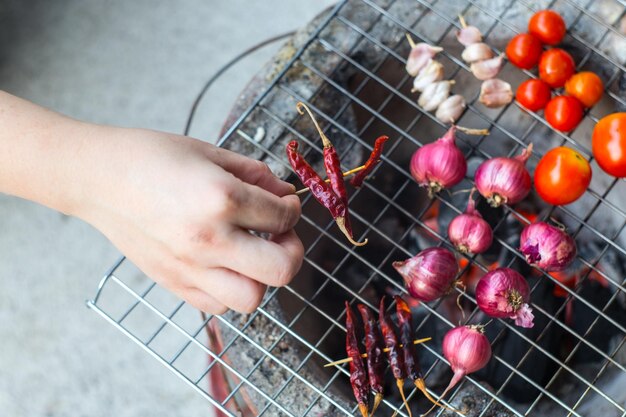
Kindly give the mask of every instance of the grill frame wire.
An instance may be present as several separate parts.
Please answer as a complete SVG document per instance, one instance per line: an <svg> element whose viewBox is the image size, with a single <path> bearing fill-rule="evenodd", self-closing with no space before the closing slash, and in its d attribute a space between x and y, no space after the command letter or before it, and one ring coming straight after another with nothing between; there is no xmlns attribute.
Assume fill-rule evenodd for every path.
<svg viewBox="0 0 626 417"><path fill-rule="evenodd" d="M258 415L265 415L271 407L276 407L288 415L294 415L281 405L277 399L294 378L306 384L318 394L317 400L323 399L331 402L347 415L352 415L356 410L356 406L349 412L325 393L336 379L348 373L344 367L339 367L324 387L318 388L298 375L298 371L315 355L325 361L333 360L317 348L335 327L344 330L341 320L344 313L337 317L331 317L312 302L306 299L290 286L285 288L305 305L288 325L275 318L266 308L267 302L277 295L278 289L271 289L266 300L258 310L250 316L240 328L220 316L209 316L196 332L188 332L179 327L172 319L185 304L181 301L169 314L165 314L146 300L146 296L156 287L152 283L145 291L138 293L125 284L115 273L125 260L121 259L107 274L100 284L97 294L88 305L200 393L226 415L233 416L224 406L243 386L256 390L267 402ZM320 35L333 20L339 21L359 33L360 37L355 46L364 40L375 44L386 52L377 65L383 65L390 56L403 62L404 58L394 51L397 45L392 48L383 44L359 26L340 14L341 10L350 0L345 0L337 4L269 86L223 135L218 144L222 147L235 133L270 157L286 165L284 158L271 151L273 144L265 145L258 143L246 133L239 129L254 110L258 108L308 146L310 152L321 152L320 148L299 132L292 125L293 121L286 122L262 105L263 101L272 90L277 88L297 99L306 102L325 125L325 130L332 126L353 139L354 143L371 150L371 147L359 138L369 125L377 119L394 128L397 138L385 155L392 153L403 140L408 140L418 146L423 145L404 131L409 131L425 116L443 127L431 114L421 111L412 98L404 95L398 90L410 79L406 75L397 87L389 85L376 74L378 67L371 71L363 67ZM486 413L490 405L496 402L517 415L529 415L544 396L555 402L571 415L581 416L575 409L591 389L610 403L612 399L593 385L610 365L617 366L622 372L626 370L613 359L617 350L626 340L626 330L603 313L615 299L619 291L615 293L602 309L596 308L577 293L578 288L570 289L545 273L546 278L552 281L567 293L567 297L559 309L558 314L570 300L577 300L599 315L582 336L570 329L557 319L534 305L532 306L551 320L537 340L541 339L553 323L562 327L578 340L569 357L562 360L553 357L534 341L526 338L516 329L507 324L508 330L514 332L532 346L518 364L510 364L498 357L493 358L511 370L510 375L497 392L491 393L470 376L466 378L492 399L481 415ZM436 235L442 243L447 241L422 222L422 218L433 202L414 215L394 201L413 181L405 169L396 165L392 160L383 155L383 164L389 165L408 178L393 196L387 196L366 182L364 188L385 201L385 206L374 221L369 222L354 212L354 217L366 227L362 237L372 232L388 240L394 247L378 265L373 265L329 232L333 225L330 221L322 226L304 215L303 220L319 234L307 250L307 255L311 253L322 238L330 240L345 251L345 255L333 272L329 272L306 257L305 262L325 277L323 283L313 296L312 301L328 284L336 285L351 295L353 301L366 302L359 294L376 276L382 277L397 288L403 290L394 278L383 273L381 269L397 249L409 256L413 255L376 228L377 221L390 209L394 209L411 219L414 224ZM600 205L607 206L625 220L614 236L618 236L626 227L626 213L605 199L619 181L615 179L603 193L588 191L597 201L593 209L583 219L564 208L559 209L579 223L579 228L573 233L576 237L582 229L594 231L604 242L601 253L593 263L578 257L590 270L580 281L586 280L592 271L604 277L612 285L624 292L624 283L617 282L595 267L610 247L626 255L626 250L587 223ZM341 58L338 68L344 65L352 66L366 75L358 89L351 91L333 81L333 74L326 75L307 62L300 61L301 56L315 41ZM354 133L336 121L349 105L344 105L333 115L322 112L314 103L317 95L322 89L329 86L350 99L348 103L357 103L373 115L359 132ZM223 366L238 377L240 382L222 404L210 396L199 385L215 364ZM279 83L290 68L298 61L322 79L323 83L311 98L299 97L294 91ZM533 349L537 349L558 364L560 368L544 388L528 378L518 369ZM248 380L251 374L268 358L291 372L289 379L272 395L264 392ZM246 340L264 354L247 374L242 375L224 361L221 356L240 338ZM369 0L359 0L379 13L376 22L383 17L399 25L418 39L427 39L415 29L423 17L430 11L449 23L440 40L451 30L458 28L458 24L436 9L437 0L431 3L421 0L416 0L416 4L425 8L412 25L405 25L384 8ZM196 345L215 360L195 382L190 379L172 365L191 343ZM521 412L498 395L513 376L521 377L537 389L540 393L526 411ZM146 306L163 321L147 341L143 341L126 329L122 323L140 305ZM584 339L601 317L609 322L625 335L621 342L609 356ZM114 284L131 295L136 299L120 319L115 319L98 306L98 299L103 288ZM605 364L590 382L567 365L582 343L601 355ZM564 403L548 390L563 369L580 380L586 386L586 390L572 407ZM213 353L197 339L206 324L213 319L218 320L237 335L225 347L222 353ZM291 328L308 308L326 318L330 323L325 334L314 344L305 339ZM149 346L166 325L174 326L188 340L170 362ZM544 119L531 112L533 121L520 138L498 125L499 120L513 104L508 105L492 120L475 107L476 95L468 103L468 111L480 117L492 127L496 127L517 144L510 153L518 152L520 145L525 146L525 140L539 124L546 124ZM309 350L296 369L292 370L270 352L285 335L295 338ZM411 122L409 128L403 129L382 118L381 112L393 97L401 97L416 110L416 116ZM281 330L281 336L267 349L250 339L244 332L259 315L267 318ZM359 290L348 288L334 274L350 259L357 259L372 271ZM563 1L580 11L572 27L585 15L607 28L595 45L591 45L574 33L568 32L570 36L587 47L588 51L580 63L581 67L595 53L606 59L607 55L598 50L596 45L603 41L611 31L616 29L586 10L591 1L583 9L571 0ZM360 88L371 82L382 83L390 92L378 109L371 108L357 97ZM464 8L465 12L473 7L493 18L495 23L485 32L485 38L498 25L503 25L516 32L515 28L507 23L503 16L507 10L497 15L486 9L473 0L469 0ZM591 153L568 135L559 134L563 142L576 147L591 160ZM418 325L418 330L432 315L452 326L453 325L437 312L435 303L432 307L426 306L430 313ZM445 56L457 65L455 73L470 70L462 61L444 51ZM430 346L424 345L425 349L439 359L425 373L426 378L443 358ZM608 59L618 69L606 84L608 90L625 67ZM469 154L481 153L489 157L482 149L477 149L485 137L480 137L470 149ZM531 6L523 0L512 0L510 4L521 4L533 11ZM509 212L496 227L500 227L507 216L520 214L509 208ZM521 257L518 250L500 241L511 252ZM613 99L624 104L623 100L607 90L608 95ZM626 417L625 408L613 402L615 407ZM445 204L458 212L460 211L442 198L439 204ZM485 266L470 258L471 263L486 271ZM396 409L398 405L385 400L386 406ZM303 208L312 200L308 196L303 199ZM307 415L315 404L314 400L303 415ZM586 114L593 122L598 121L592 114ZM351 194L351 200L357 197L359 190ZM449 397L454 398L461 385ZM417 393L413 389L408 397L413 397ZM411 230L406 229L401 242ZM477 313L476 307L469 318ZM438 43L437 40L428 39L432 43ZM466 293L465 297L474 302ZM549 6L557 2L552 1Z"/></svg>

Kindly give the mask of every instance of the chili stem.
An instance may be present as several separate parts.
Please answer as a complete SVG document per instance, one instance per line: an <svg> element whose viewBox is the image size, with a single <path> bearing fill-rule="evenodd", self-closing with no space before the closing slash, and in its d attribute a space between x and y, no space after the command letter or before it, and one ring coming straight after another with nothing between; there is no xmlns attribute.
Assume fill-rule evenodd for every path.
<svg viewBox="0 0 626 417"><path fill-rule="evenodd" d="M343 176L346 177L350 175L352 175L364 169L366 165L362 165L360 166L352 169L343 173ZM309 191L309 188L304 188L295 192L296 195L300 195ZM326 178L325 182L330 182L330 180Z"/></svg>
<svg viewBox="0 0 626 417"><path fill-rule="evenodd" d="M319 125L315 117L307 105L302 102L298 102L296 105L297 110L300 115L303 115L305 111L306 111L312 120L313 123L318 132L318 133L322 140L323 146L325 148L333 146L332 144Z"/></svg>
<svg viewBox="0 0 626 417"><path fill-rule="evenodd" d="M350 358L344 358L344 359L329 363L325 364L324 367L329 367L342 364L345 363L351 362L353 360ZM413 341L413 344L417 345L418 344L424 343L429 341L433 338L430 337L426 337L428 338L417 339ZM388 352L390 348L385 348L384 347L383 352ZM367 358L367 354L365 353L361 355L363 358ZM403 346L399 344L400 348Z"/></svg>
<svg viewBox="0 0 626 417"><path fill-rule="evenodd" d="M456 128L460 131L470 135L487 135L490 133L488 129L477 129L467 128L460 126L457 125Z"/></svg>

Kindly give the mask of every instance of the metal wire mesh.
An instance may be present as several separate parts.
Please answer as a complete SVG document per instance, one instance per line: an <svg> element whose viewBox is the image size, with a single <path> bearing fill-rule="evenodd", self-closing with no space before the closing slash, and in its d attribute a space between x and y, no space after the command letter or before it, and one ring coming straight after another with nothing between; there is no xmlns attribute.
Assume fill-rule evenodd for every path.
<svg viewBox="0 0 626 417"><path fill-rule="evenodd" d="M310 106L327 128L347 139L342 155L371 151L370 131L385 133L393 137L372 180L350 194L356 231L387 248L372 258L365 258L359 250L346 244L309 196L303 198L303 219L298 228L307 249L302 275L316 278L315 288L304 290L294 284L281 289L272 288L258 310L249 316L210 316L200 323L197 312L148 280L124 258L111 268L100 284L96 297L87 304L206 398L225 415L234 416L227 404L236 397L253 395L257 400L257 415L316 415L314 410L322 401L335 407L339 414L355 415L355 404L337 393L347 381L348 369L340 366L316 379L302 371L311 364L336 360L327 344L341 345L345 310L323 306L322 299L328 291L340 293L345 299L375 307L365 294L374 282L380 282L400 292L404 288L388 268L391 261L415 255L404 245L415 228L425 230L443 246L450 243L424 218L436 203L457 211L461 210L440 196L417 209L402 196L416 186L402 160L406 150L422 146L418 128L426 124L445 127L430 114L421 110L408 92L411 79L406 75L389 79L384 69L391 65L404 66L407 49L402 36L390 43L372 30L378 23L436 45L460 27L455 15L477 13L487 15L492 25L481 29L489 44L491 34L507 30L511 35L524 28L506 18L512 8L525 9L528 16L538 9L550 6L571 17L568 37L584 51L578 67L583 68L600 59L605 65L605 103L626 105L616 86L626 67L602 49L609 36L621 36L616 28L626 12L623 2L614 2L621 10L616 21L608 21L593 8L594 1L565 0L541 3L514 0L497 9L487 1L471 0L466 2L415 0L415 12L408 16L395 13L395 1L344 0L331 10L270 84L226 132L218 144L228 147L234 140L243 141L275 167L288 168L279 138L258 142L247 124L258 113L306 146L310 156L322 153L319 144L302 132L300 123L274 110L266 101L269 94L280 94L289 102L303 101ZM510 375L492 391L470 375L463 384L472 384L490 400L479 415L487 417L491 406L497 404L517 416L542 415L546 403L552 404L553 415L582 415L579 407L592 397L601 399L602 415L626 416L626 405L599 382L606 373L626 374L624 362L616 358L626 341L626 327L606 312L626 294L624 277L608 273L598 265L612 255L610 262L626 265L626 248L620 243L625 235L626 213L615 197L626 193L626 183L621 180L611 180L604 188L592 188L584 195L590 209L583 213L564 207L555 207L543 215L564 218L577 225L571 232L578 239L596 239L602 245L591 257L581 253L578 260L586 269L575 286L566 285L547 273L542 276L563 292L563 301L553 312L533 303L534 311L545 319L546 326L533 338L506 322L491 343L498 342L506 331L515 335L527 348L520 360L512 363L498 354L491 359L507 369ZM484 108L473 95L461 120L497 131L510 155L517 153L547 125L542 116L525 113L523 125L512 127L503 121L522 111L513 103L495 112ZM594 108L586 113L584 122L570 135L558 133L559 142L577 149L594 164L591 151L583 140L600 116ZM613 295L600 306L581 294L582 284L593 276L603 278ZM309 97L283 81L296 66L305 69L318 86ZM208 388L207 376L216 367L222 367L232 383L226 397L218 400ZM575 330L563 319L564 312L573 301L591 311L594 317L592 322ZM537 393L531 401L518 402L502 394L515 377L535 388ZM555 366L554 376L540 383L525 373L538 354ZM443 52L448 78L468 77L469 67L452 51ZM618 339L608 352L587 339L601 321ZM556 355L545 347L542 341L558 330L572 341L565 355ZM469 156L495 156L487 138L463 139ZM581 372L571 362L580 350L598 355L599 362L592 372ZM280 370L286 377L270 389L255 382L255 374L268 368ZM316 48L332 56L338 63L331 72L303 56ZM220 351L212 350L203 330L213 324L227 330ZM242 365L228 358L241 342L256 352L250 365ZM446 362L436 348L427 344L420 347L420 354L431 355L436 359L425 373L426 379ZM278 314L269 306L280 297L289 298L298 306L288 318ZM559 396L557 387L566 376L582 388L574 399ZM356 4L373 16L367 27L351 19L345 10ZM409 223L400 236L390 235L383 222L394 215ZM453 326L435 303L431 304L423 321L416 324L418 332L428 320L439 320ZM313 400L296 406L285 398L295 387L311 392ZM328 32L332 25L350 33L355 41L347 48ZM376 59L367 66L353 55L363 44L376 52ZM318 103L328 91L346 99L330 111ZM299 362L295 364L282 354L285 341L298 344ZM599 216L610 215L615 228L608 233L595 227ZM273 336L264 341L251 330L263 320ZM507 214L494 229L505 228L505 219L514 217L528 222L524 214L508 207ZM356 76L352 86L338 80L338 75L348 67ZM359 112L361 121L356 127L345 122L346 112ZM499 243L517 259L523 258L515 246L500 238ZM323 330L313 336L302 329L310 322L316 322ZM474 265L486 272L489 266L471 257L461 273ZM397 402L385 400L385 411L398 410L401 415L406 415ZM392 191L384 188L383 181L390 176L400 180ZM576 30L584 20L592 21L593 33ZM358 208L371 203L378 208L372 216ZM355 269L363 272L358 280L343 279ZM409 119L396 117L400 107L413 113ZM330 247L336 259L330 266L324 259ZM208 355L209 364L199 364L193 355ZM366 97L376 90L380 99L374 103ZM437 33L422 32L436 22ZM533 159L541 157L541 146ZM478 313L477 307L468 320Z"/></svg>

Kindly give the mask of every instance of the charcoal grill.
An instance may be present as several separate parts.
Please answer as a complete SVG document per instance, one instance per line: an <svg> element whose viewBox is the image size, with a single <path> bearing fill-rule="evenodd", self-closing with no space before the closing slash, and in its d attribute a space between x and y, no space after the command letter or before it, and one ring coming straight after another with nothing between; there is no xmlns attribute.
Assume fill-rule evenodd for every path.
<svg viewBox="0 0 626 417"><path fill-rule="evenodd" d="M271 288L258 310L249 315L203 316L155 284L123 258L110 267L89 306L209 401L220 415L342 416L359 414L349 391L346 365L323 369L322 364L341 358L345 329L343 299L375 307L379 295L405 291L399 278L389 266L391 261L408 257L425 244L449 246L443 229L431 220L436 205L441 213L460 213L466 202L444 193L430 201L408 173L408 158L416 148L442 135L446 127L418 106L403 68L408 49L404 35L446 47L441 56L448 77L458 81L453 91L466 96L468 107L458 124L474 128L488 128L492 134L476 138L460 135L459 143L470 160L517 153L531 141L536 145L530 168L548 148L565 144L578 150L593 164L594 182L580 201L566 207L546 207L530 198L540 218L557 218L567 225L581 247L577 262L578 277L573 286L543 272L532 278L533 305L539 324L532 334L499 319L488 326L491 343L507 347L496 351L488 371L468 376L445 401L472 416L626 416L626 231L626 182L606 177L591 158L589 139L593 125L601 116L625 108L626 4L622 1L602 0L527 1L523 0L343 0L293 36L274 59L251 82L230 115L218 145L267 161L275 173L295 183L283 151L287 141L296 138L319 168L321 146L307 119L296 115L295 103L302 100L312 108L339 150L346 170L363 161L378 134L392 137L372 178L350 195L356 238L370 238L365 249L349 246L310 195L302 198L303 216L297 230L307 249L303 269L291 285L281 289ZM499 53L514 34L523 31L530 14L541 8L555 8L566 18L569 30L563 46L575 56L579 69L594 69L605 81L606 91L601 102L585 114L583 122L569 135L550 130L542 116L525 112L514 103L497 110L487 109L477 101L479 85L460 58L461 48L454 38L459 14L482 30L488 44ZM463 322L484 321L469 291L461 296L469 312L464 318L451 316L446 300L419 305L417 335L434 336L434 341L419 346L426 379L433 395L440 393L449 371L440 349L441 331ZM528 211L506 206L495 223L498 263L518 267L523 264L511 225L529 223ZM506 65L499 76L515 86L534 74ZM377 415L406 414L399 399L390 392ZM466 260L460 274L475 268L485 272L489 266L486 258L457 256ZM410 392L410 401L421 406L419 392ZM442 409L432 415L452 415ZM191 132L200 137L212 132Z"/></svg>

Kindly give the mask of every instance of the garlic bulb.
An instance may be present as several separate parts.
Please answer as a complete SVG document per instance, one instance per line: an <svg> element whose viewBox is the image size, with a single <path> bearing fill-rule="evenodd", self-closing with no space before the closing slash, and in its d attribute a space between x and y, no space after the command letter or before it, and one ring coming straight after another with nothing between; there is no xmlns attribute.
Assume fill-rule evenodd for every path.
<svg viewBox="0 0 626 417"><path fill-rule="evenodd" d="M444 123L452 123L456 122L463 112L466 106L466 102L463 96L457 94L449 97L441 103L437 109L435 116L437 117L437 119Z"/></svg>
<svg viewBox="0 0 626 417"><path fill-rule="evenodd" d="M434 55L443 50L441 47L434 47L426 43L420 43L416 44L413 44L406 64L406 70L410 76L416 76L428 63Z"/></svg>
<svg viewBox="0 0 626 417"><path fill-rule="evenodd" d="M476 62L472 63L470 67L471 71L476 78L480 80L487 80L496 77L502 67L504 63L504 58L502 54L497 57Z"/></svg>
<svg viewBox="0 0 626 417"><path fill-rule="evenodd" d="M513 98L513 93L510 84L497 78L493 78L485 81L482 83L480 92L479 101L489 108L496 108L501 107L511 102Z"/></svg>
<svg viewBox="0 0 626 417"><path fill-rule="evenodd" d="M444 71L443 65L439 62L435 60L430 59L425 67L420 70L417 76L414 80L413 85L411 92L422 91L430 84L443 79Z"/></svg>
<svg viewBox="0 0 626 417"><path fill-rule="evenodd" d="M433 111L449 96L451 87L454 82L453 80L447 80L445 81L439 81L428 85L424 89L418 100L418 105L422 107L426 111Z"/></svg>
<svg viewBox="0 0 626 417"><path fill-rule="evenodd" d="M462 58L466 63L471 63L492 58L494 55L492 50L487 44L483 43L475 43L467 46L464 50L462 54Z"/></svg>

